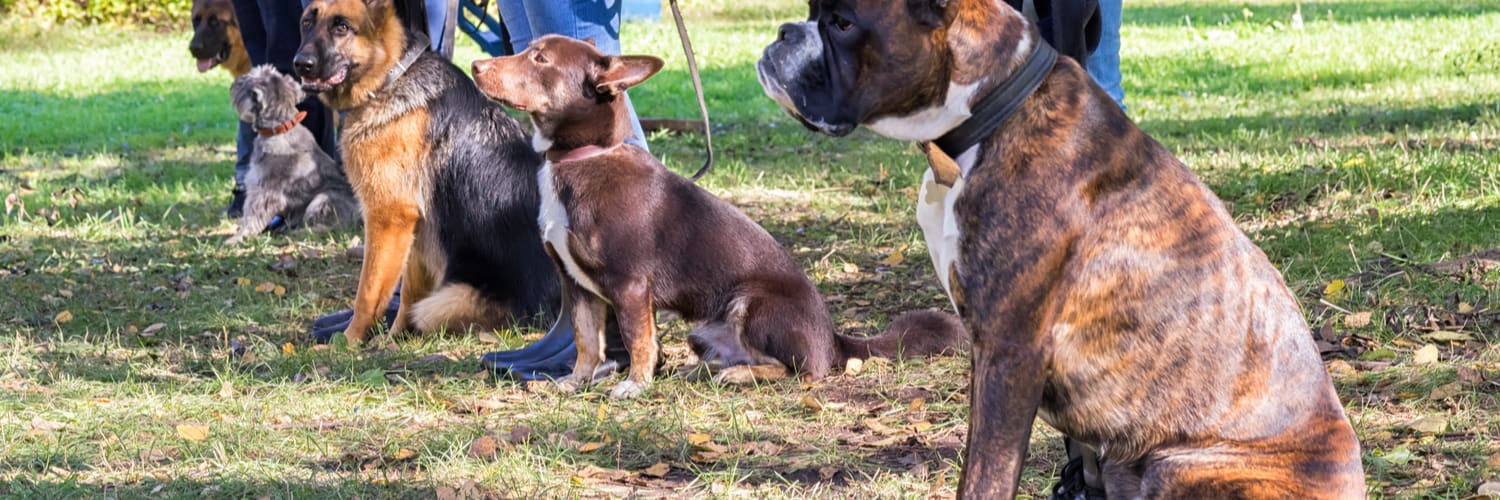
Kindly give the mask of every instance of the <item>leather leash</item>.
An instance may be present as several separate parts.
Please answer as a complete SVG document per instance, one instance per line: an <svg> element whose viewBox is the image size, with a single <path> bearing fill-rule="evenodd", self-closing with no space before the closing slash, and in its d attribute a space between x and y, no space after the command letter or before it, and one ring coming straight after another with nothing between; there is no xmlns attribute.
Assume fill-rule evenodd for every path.
<svg viewBox="0 0 1500 500"><path fill-rule="evenodd" d="M696 181L709 171L714 161L714 153L712 145L712 139L711 124L705 100L700 76L693 49L681 14L676 0L669 0L676 26L686 59L696 96L702 115L706 154L706 159L703 165L690 179Z"/></svg>

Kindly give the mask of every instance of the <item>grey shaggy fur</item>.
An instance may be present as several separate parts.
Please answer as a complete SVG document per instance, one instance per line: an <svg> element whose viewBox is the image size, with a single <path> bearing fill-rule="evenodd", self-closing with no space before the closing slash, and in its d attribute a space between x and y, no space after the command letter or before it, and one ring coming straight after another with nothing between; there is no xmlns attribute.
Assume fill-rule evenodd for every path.
<svg viewBox="0 0 1500 500"><path fill-rule="evenodd" d="M322 229L358 224L361 218L360 207L340 166L319 148L311 132L300 124L287 132L267 137L257 135L246 180L246 201L238 229L228 243L235 244L264 230L276 215L282 215L288 229L303 227ZM298 112L295 106L305 98L299 84L270 65L261 65L235 80L231 87L231 99L240 119L257 128L272 129L292 119Z"/></svg>

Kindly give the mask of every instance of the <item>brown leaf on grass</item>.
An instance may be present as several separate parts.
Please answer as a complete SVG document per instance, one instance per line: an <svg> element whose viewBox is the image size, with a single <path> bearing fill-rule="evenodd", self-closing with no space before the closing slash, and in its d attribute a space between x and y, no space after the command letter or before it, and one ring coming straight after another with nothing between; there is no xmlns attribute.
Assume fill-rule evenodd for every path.
<svg viewBox="0 0 1500 500"><path fill-rule="evenodd" d="M703 433L689 433L687 437L688 443L693 446L700 446L706 443L712 442L712 438L709 434Z"/></svg>
<svg viewBox="0 0 1500 500"><path fill-rule="evenodd" d="M1475 494L1482 497L1487 497L1492 499L1496 498L1500 498L1500 481L1487 481L1479 486Z"/></svg>
<svg viewBox="0 0 1500 500"><path fill-rule="evenodd" d="M277 287L276 283L268 282L264 282L255 287L254 290L259 293L272 293Z"/></svg>
<svg viewBox="0 0 1500 500"><path fill-rule="evenodd" d="M1422 338L1434 342L1464 342L1473 340L1473 336L1469 334L1461 332L1443 331L1437 331L1422 335Z"/></svg>
<svg viewBox="0 0 1500 500"><path fill-rule="evenodd" d="M226 399L230 399L234 397L236 393L231 382L226 380L221 382L221 386L217 394L221 398Z"/></svg>
<svg viewBox="0 0 1500 500"><path fill-rule="evenodd" d="M581 469L571 477L576 484L582 485L598 481L618 481L629 477L631 472L617 469L607 469L593 465L589 465Z"/></svg>
<svg viewBox="0 0 1500 500"><path fill-rule="evenodd" d="M1477 385L1484 382L1484 378L1482 374L1479 370L1472 367L1461 367L1457 369L1458 381L1466 385Z"/></svg>
<svg viewBox="0 0 1500 500"><path fill-rule="evenodd" d="M1350 365L1346 360L1336 359L1327 363L1327 371L1332 375L1339 377L1353 376L1357 373L1354 367Z"/></svg>
<svg viewBox="0 0 1500 500"><path fill-rule="evenodd" d="M1419 417L1407 423L1406 427L1414 432L1421 434L1437 434L1446 430L1448 423L1445 417L1433 415L1429 415Z"/></svg>
<svg viewBox="0 0 1500 500"><path fill-rule="evenodd" d="M868 418L861 421L864 426L875 433L887 436L901 433L901 430L886 425L878 419L872 418Z"/></svg>
<svg viewBox="0 0 1500 500"><path fill-rule="evenodd" d="M877 264L892 267L899 265L904 261L904 255L901 250L897 250L885 258L877 262Z"/></svg>
<svg viewBox="0 0 1500 500"><path fill-rule="evenodd" d="M640 473L645 476L657 478L664 478L670 471L672 467L668 464L663 462L659 462L642 470Z"/></svg>
<svg viewBox="0 0 1500 500"><path fill-rule="evenodd" d="M144 329L140 331L140 334L144 336L150 336L163 329L167 326L165 323L159 323L154 323L148 326Z"/></svg>
<svg viewBox="0 0 1500 500"><path fill-rule="evenodd" d="M846 361L846 365L844 371L844 375L849 376L854 376L863 371L863 360L859 358L850 358Z"/></svg>
<svg viewBox="0 0 1500 500"><path fill-rule="evenodd" d="M814 412L821 412L824 408L824 404L816 397L810 394L807 394L801 397L799 403L805 408Z"/></svg>
<svg viewBox="0 0 1500 500"><path fill-rule="evenodd" d="M194 423L183 423L176 425L175 429L178 436L183 439L195 442L199 442L207 440L209 433L209 428L207 425Z"/></svg>
<svg viewBox="0 0 1500 500"><path fill-rule="evenodd" d="M1428 344L1418 349L1414 354L1412 360L1412 364L1417 365L1426 365L1436 363L1439 357L1439 352L1437 346L1433 344Z"/></svg>
<svg viewBox="0 0 1500 500"><path fill-rule="evenodd" d="M1370 325L1372 313L1367 311L1362 312L1357 312L1344 317L1343 323L1346 328L1362 328Z"/></svg>
<svg viewBox="0 0 1500 500"><path fill-rule="evenodd" d="M603 447L606 443L594 441L585 443L577 447L576 450L581 453L587 453L598 450Z"/></svg>
<svg viewBox="0 0 1500 500"><path fill-rule="evenodd" d="M1463 387L1460 382L1454 382L1436 387L1429 393L1429 400L1439 401L1451 398L1458 395L1462 392Z"/></svg>
<svg viewBox="0 0 1500 500"><path fill-rule="evenodd" d="M469 446L468 451L469 456L478 459L489 459L497 455L499 445L499 441L493 437L488 435L484 435L475 439Z"/></svg>
<svg viewBox="0 0 1500 500"><path fill-rule="evenodd" d="M1500 452L1487 458L1486 465L1486 470L1493 472L1500 472Z"/></svg>
<svg viewBox="0 0 1500 500"><path fill-rule="evenodd" d="M53 321L55 324L60 325L68 323L74 320L74 314L67 310L63 311L58 313L54 316Z"/></svg>
<svg viewBox="0 0 1500 500"><path fill-rule="evenodd" d="M833 479L839 471L838 467L830 466L826 466L818 468L818 473L821 480L826 481Z"/></svg>
<svg viewBox="0 0 1500 500"><path fill-rule="evenodd" d="M397 462L409 460L415 458L417 454L412 450L405 448L400 448L389 458L388 462Z"/></svg>

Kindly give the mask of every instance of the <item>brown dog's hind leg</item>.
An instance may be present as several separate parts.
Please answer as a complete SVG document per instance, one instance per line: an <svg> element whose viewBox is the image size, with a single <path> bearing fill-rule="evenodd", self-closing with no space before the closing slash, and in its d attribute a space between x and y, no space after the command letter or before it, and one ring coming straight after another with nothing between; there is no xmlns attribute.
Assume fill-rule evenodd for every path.
<svg viewBox="0 0 1500 500"><path fill-rule="evenodd" d="M414 239L415 229L419 218L417 206L412 205L393 205L395 206L372 207L366 215L366 249L351 319L344 333L351 344L364 343L369 337L369 330L386 309L386 304L394 292L397 280L402 272ZM402 312L406 305L403 299Z"/></svg>
<svg viewBox="0 0 1500 500"><path fill-rule="evenodd" d="M390 334L394 335L414 329L413 314L413 305L426 298L431 294L436 284L436 279L423 262L422 256L412 252L407 258L404 272L401 281L402 291L399 308L390 330Z"/></svg>

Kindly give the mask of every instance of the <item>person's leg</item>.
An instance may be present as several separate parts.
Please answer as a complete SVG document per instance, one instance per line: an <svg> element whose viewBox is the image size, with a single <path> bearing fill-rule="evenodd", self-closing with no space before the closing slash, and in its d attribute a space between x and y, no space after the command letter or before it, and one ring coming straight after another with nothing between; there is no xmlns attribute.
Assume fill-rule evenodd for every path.
<svg viewBox="0 0 1500 500"><path fill-rule="evenodd" d="M523 0L532 37L539 37L548 34L559 34L578 39L592 39L596 47L605 54L620 55L621 0ZM647 147L645 136L627 92L625 96L626 105L629 110L634 137L626 140L643 148ZM525 45L518 45L518 51Z"/></svg>
<svg viewBox="0 0 1500 500"><path fill-rule="evenodd" d="M444 33L447 10L447 0L425 0L425 7L428 26L428 33L433 51L442 54L444 49L443 44L445 40Z"/></svg>
<svg viewBox="0 0 1500 500"><path fill-rule="evenodd" d="M232 3L240 30L244 47L251 59L252 64L263 64L266 44L265 31L261 21L260 12L256 0L233 0ZM239 121L236 139L236 161L234 165L234 182L229 203L225 210L225 215L230 218L240 218L245 198L244 178L248 171L255 134L253 128L247 123Z"/></svg>
<svg viewBox="0 0 1500 500"><path fill-rule="evenodd" d="M1122 21L1122 0L1099 0L1101 31L1098 47L1088 59L1087 70L1094 80L1125 110L1119 52L1121 43L1120 32Z"/></svg>
<svg viewBox="0 0 1500 500"><path fill-rule="evenodd" d="M510 43L516 52L523 51L533 38L531 31L526 9L523 0L499 0L497 7L506 30L510 36Z"/></svg>

